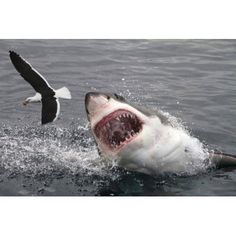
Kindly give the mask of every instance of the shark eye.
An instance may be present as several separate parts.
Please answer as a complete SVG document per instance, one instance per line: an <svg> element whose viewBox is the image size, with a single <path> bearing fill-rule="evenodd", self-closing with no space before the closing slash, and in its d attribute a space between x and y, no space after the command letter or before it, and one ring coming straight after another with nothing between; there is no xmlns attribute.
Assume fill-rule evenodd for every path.
<svg viewBox="0 0 236 236"><path fill-rule="evenodd" d="M119 101L124 101L125 99L121 96L115 93L114 95L116 99L121 100Z"/></svg>

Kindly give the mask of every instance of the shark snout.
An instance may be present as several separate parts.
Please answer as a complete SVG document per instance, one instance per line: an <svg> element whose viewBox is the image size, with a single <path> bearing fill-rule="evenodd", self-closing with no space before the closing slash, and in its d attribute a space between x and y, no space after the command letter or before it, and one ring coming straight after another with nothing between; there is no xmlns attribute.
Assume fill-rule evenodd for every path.
<svg viewBox="0 0 236 236"><path fill-rule="evenodd" d="M91 115L95 113L102 107L108 103L108 97L104 94L96 92L90 92L85 95L85 106L87 114L89 114Z"/></svg>

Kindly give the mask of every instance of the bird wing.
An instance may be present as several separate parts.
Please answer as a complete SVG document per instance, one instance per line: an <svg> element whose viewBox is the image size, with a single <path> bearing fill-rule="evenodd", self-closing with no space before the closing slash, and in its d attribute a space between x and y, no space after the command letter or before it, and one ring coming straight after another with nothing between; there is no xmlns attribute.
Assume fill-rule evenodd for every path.
<svg viewBox="0 0 236 236"><path fill-rule="evenodd" d="M49 84L43 76L38 72L24 59L19 55L13 51L9 51L10 55L10 58L13 64L16 69L20 74L27 82L31 84L31 85L36 91L37 92L42 93L40 94L47 92L53 92L53 90Z"/></svg>
<svg viewBox="0 0 236 236"><path fill-rule="evenodd" d="M60 110L60 104L58 99L54 97L48 96L44 97L42 97L42 124L44 124L55 121L57 118L59 114Z"/></svg>

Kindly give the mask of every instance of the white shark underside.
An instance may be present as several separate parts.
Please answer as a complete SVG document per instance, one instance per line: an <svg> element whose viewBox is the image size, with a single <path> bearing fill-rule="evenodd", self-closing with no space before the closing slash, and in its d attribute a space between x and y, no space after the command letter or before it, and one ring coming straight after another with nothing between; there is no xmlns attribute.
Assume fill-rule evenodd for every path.
<svg viewBox="0 0 236 236"><path fill-rule="evenodd" d="M203 171L212 166L220 167L231 166L236 166L236 160L235 156L221 153L209 153L198 139L190 136L187 131L182 128L176 127L172 124L169 118L161 112L157 112L153 113L130 105L126 102L124 98L116 94L112 94L91 92L86 94L85 101L86 110L93 134L99 150L100 154L104 157L116 162L120 166L130 170L150 174L163 174L167 173L184 174L194 174Z"/></svg>

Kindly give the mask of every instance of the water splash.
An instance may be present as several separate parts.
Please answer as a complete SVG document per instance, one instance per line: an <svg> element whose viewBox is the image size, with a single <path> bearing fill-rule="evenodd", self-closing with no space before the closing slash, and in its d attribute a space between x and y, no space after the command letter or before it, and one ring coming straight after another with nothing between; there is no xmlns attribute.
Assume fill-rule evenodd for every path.
<svg viewBox="0 0 236 236"><path fill-rule="evenodd" d="M188 128L183 122L182 120L173 116L167 112L160 110L159 112L167 118L171 125L173 127L178 130L182 133L184 134L182 141L185 145L186 149L186 154L190 162L186 163L187 168L186 171L188 175L193 175L198 174L202 172L206 172L210 167L211 169L211 164L209 161L209 155L210 151L209 151L207 146L202 143L199 139L195 138Z"/></svg>
<svg viewBox="0 0 236 236"><path fill-rule="evenodd" d="M1 188L0 195L10 194L11 195L34 195L43 194L47 188L47 194L52 195L55 193L65 195L96 195L98 190L105 185L111 180L119 178L120 172L116 170L108 163L98 155L96 146L87 125L80 125L72 123L68 128L62 128L58 127L53 124L46 126L22 125L23 126L2 125L0 129L0 182Z"/></svg>
<svg viewBox="0 0 236 236"><path fill-rule="evenodd" d="M53 126L40 126L36 127L32 126L17 127L19 126L12 127L3 125L0 130L0 167L11 172L15 172L23 174L30 172L32 176L57 170L62 170L71 174L75 174L79 172L88 175L94 174L104 176L108 171L107 163L102 160L97 153L96 147L87 126L78 126L72 125L68 128L61 128Z"/></svg>

